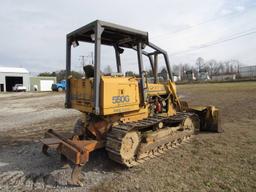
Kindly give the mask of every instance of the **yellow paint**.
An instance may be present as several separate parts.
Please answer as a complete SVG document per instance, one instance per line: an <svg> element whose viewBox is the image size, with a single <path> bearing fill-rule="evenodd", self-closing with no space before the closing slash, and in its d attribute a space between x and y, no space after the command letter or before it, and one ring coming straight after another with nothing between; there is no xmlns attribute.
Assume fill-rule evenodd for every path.
<svg viewBox="0 0 256 192"><path fill-rule="evenodd" d="M149 113L148 104L141 106L140 103L140 99L138 79L131 77L104 76L103 76L101 77L100 98L100 115L108 116L119 115L123 122L136 121L148 117ZM72 107L84 113L93 113L94 111L93 78L87 79L78 79L70 78L71 96L71 101ZM152 96L163 96L167 97L168 109L166 115L170 116L176 114L175 106L179 105L179 100L177 97L175 84L170 81L165 84L147 84L146 91L147 97Z"/></svg>
<svg viewBox="0 0 256 192"><path fill-rule="evenodd" d="M141 120L147 118L149 114L147 105L145 108L143 107L138 110L131 112L122 114L122 116L120 120L125 123L125 122L129 122Z"/></svg>
<svg viewBox="0 0 256 192"><path fill-rule="evenodd" d="M70 79L71 89L71 104L72 108L74 108L82 112L86 112L90 113L93 112L93 105L92 101L93 95L93 80L91 79L78 79L72 78Z"/></svg>
<svg viewBox="0 0 256 192"><path fill-rule="evenodd" d="M147 94L148 96L161 95L165 95L169 93L167 86L168 85L162 84L148 84Z"/></svg>
<svg viewBox="0 0 256 192"><path fill-rule="evenodd" d="M135 78L125 77L102 76L101 81L101 94L100 101L101 114L106 115L118 113L123 113L132 111L139 110L139 100L140 102L139 93L138 82Z"/></svg>

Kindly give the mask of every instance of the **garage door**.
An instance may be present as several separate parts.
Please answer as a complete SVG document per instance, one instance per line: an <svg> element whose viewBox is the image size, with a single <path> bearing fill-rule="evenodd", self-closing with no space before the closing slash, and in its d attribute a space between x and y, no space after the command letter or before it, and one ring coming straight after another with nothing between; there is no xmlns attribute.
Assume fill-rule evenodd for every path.
<svg viewBox="0 0 256 192"><path fill-rule="evenodd" d="M51 87L54 82L53 80L40 80L40 91L51 91Z"/></svg>
<svg viewBox="0 0 256 192"><path fill-rule="evenodd" d="M11 76L7 76L5 77L6 81L6 91L13 91L12 89L15 84L23 84L23 77Z"/></svg>

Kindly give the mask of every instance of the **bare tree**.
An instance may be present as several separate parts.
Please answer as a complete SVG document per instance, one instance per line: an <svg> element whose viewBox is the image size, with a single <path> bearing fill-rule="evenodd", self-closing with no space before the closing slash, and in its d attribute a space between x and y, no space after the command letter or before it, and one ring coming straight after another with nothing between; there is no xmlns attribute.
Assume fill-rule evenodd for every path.
<svg viewBox="0 0 256 192"><path fill-rule="evenodd" d="M206 64L209 68L208 72L209 72L210 77L214 74L216 73L216 68L218 68L218 64L216 60L212 59L208 61L207 60Z"/></svg>
<svg viewBox="0 0 256 192"><path fill-rule="evenodd" d="M167 71L165 67L163 67L160 72L159 75L160 76L166 81L167 79Z"/></svg>
<svg viewBox="0 0 256 192"><path fill-rule="evenodd" d="M137 75L132 71L128 71L124 74L127 76L131 77Z"/></svg>
<svg viewBox="0 0 256 192"><path fill-rule="evenodd" d="M112 73L112 69L110 65L108 65L104 68L103 72L106 74L108 74Z"/></svg>
<svg viewBox="0 0 256 192"><path fill-rule="evenodd" d="M198 57L196 61L196 65L198 68L198 72L202 69L205 63L203 58L202 57Z"/></svg>
<svg viewBox="0 0 256 192"><path fill-rule="evenodd" d="M173 65L173 71L175 74L180 76L181 80L185 80L187 76L186 73L186 72L190 71L194 73L197 78L199 74L198 72L201 71L208 72L208 74L211 78L214 75L218 75L232 73L239 73L239 66L243 65L239 62L241 61L236 60L216 61L217 60L213 59L206 61L201 57L198 57L194 66L190 64L185 63L181 63L178 65Z"/></svg>

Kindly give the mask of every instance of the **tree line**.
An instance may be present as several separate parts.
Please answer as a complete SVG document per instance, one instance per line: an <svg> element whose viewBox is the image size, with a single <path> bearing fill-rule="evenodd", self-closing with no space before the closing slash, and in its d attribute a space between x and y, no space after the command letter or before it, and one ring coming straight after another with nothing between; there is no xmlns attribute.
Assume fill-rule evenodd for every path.
<svg viewBox="0 0 256 192"><path fill-rule="evenodd" d="M59 70L61 71L49 72L44 72L37 75L39 76L47 76L56 77L58 82L66 78L66 70ZM84 75L83 74L76 71L73 71L72 69L71 74L72 76L76 78L80 78Z"/></svg>
<svg viewBox="0 0 256 192"><path fill-rule="evenodd" d="M230 60L222 61L218 61L214 59L209 60L205 60L201 57L200 57L196 59L195 63L191 65L192 64L182 63L178 65L176 64L173 65L173 70L174 74L181 77L186 76L187 71L188 72L193 72L197 77L201 72L208 73L209 77L216 75L232 74L236 74L239 73L239 67L242 65L240 61L232 59Z"/></svg>
<svg viewBox="0 0 256 192"><path fill-rule="evenodd" d="M172 65L172 69L173 75L180 76L181 80L186 77L188 72L193 72L197 78L198 75L199 77L199 73L203 72L207 73L211 77L214 75L230 74L239 73L239 67L242 65L240 61L232 59L233 60L222 61L218 61L214 59L209 60L205 60L201 57L200 57L198 58L197 58L194 64L182 63L178 64L174 64ZM66 75L66 70L59 70L61 71L49 72L44 72L39 74L38 76L51 76L56 77L58 82L59 81L65 79ZM159 71L158 75L165 79L167 78L167 71L165 67L161 67ZM71 75L76 78L81 78L85 74L72 70ZM103 69L103 73L108 74L112 73L112 68L108 65ZM126 71L125 74L127 76L138 76L140 75L132 71ZM153 71L150 69L151 70L147 70L147 77L153 77Z"/></svg>

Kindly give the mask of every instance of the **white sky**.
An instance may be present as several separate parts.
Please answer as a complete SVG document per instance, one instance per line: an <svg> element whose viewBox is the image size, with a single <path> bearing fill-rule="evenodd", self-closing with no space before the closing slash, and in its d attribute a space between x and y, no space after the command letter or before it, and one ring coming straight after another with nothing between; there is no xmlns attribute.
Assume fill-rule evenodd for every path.
<svg viewBox="0 0 256 192"><path fill-rule="evenodd" d="M46 0L42 1L36 0L9 0L1 2L0 11L0 21L1 25L0 36L0 65L10 67L24 67L33 73L58 70L65 68L65 40L66 34L94 20L98 19L112 22L149 32L150 41L168 51L170 58L171 64L188 63L193 64L197 57L201 56L206 60L213 59L222 60L237 59L246 65L256 65L256 32L256 9L256 0L175 0L151 1L147 0L139 1L134 0L124 1L117 0L105 1L95 0L91 1L77 0L68 1L66 0ZM89 55L91 46L81 46L75 50L72 58L74 69L79 70L80 62L79 55ZM108 64L115 65L113 49L105 48L102 58L103 62L103 68ZM127 70L136 70L136 55L128 52L124 68ZM224 40L248 33L252 34L240 38L220 43ZM212 43L217 41L216 45L198 49L198 48Z"/></svg>

